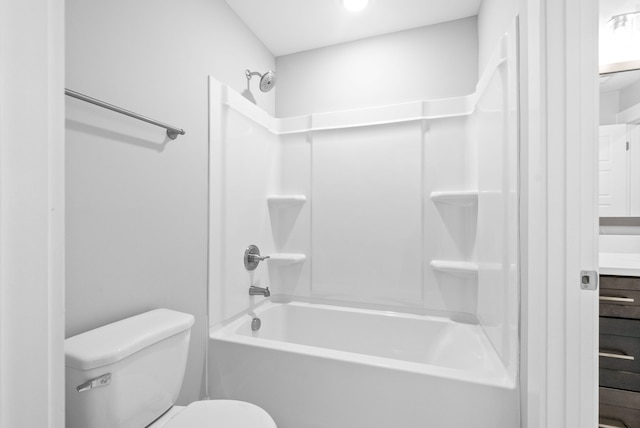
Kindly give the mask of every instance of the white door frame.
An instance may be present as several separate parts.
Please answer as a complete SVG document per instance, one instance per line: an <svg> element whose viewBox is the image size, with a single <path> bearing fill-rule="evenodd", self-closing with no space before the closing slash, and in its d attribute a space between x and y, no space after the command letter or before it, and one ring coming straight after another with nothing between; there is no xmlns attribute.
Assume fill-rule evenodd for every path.
<svg viewBox="0 0 640 428"><path fill-rule="evenodd" d="M64 428L64 41L64 0L0 0L0 428L29 427Z"/></svg>
<svg viewBox="0 0 640 428"><path fill-rule="evenodd" d="M522 392L523 428L593 428L597 426L598 390L598 291L583 291L580 287L580 270L597 270L597 218L597 33L598 0L522 0L521 83L522 129L521 178L522 320Z"/></svg>

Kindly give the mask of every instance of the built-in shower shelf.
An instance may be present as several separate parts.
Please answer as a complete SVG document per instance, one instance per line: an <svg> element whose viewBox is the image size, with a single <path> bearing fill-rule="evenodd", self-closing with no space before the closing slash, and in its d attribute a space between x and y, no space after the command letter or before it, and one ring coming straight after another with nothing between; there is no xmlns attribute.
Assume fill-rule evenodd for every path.
<svg viewBox="0 0 640 428"><path fill-rule="evenodd" d="M267 197L268 205L276 207L287 207L304 204L307 200L306 195L268 195Z"/></svg>
<svg viewBox="0 0 640 428"><path fill-rule="evenodd" d="M436 191L431 193L430 197L433 202L437 203L460 206L463 207L471 206L477 204L478 198L478 192L473 190L466 190L464 191Z"/></svg>
<svg viewBox="0 0 640 428"><path fill-rule="evenodd" d="M430 264L433 270L437 271L465 277L470 277L477 276L478 272L478 265L473 262L462 261L440 260L432 260Z"/></svg>
<svg viewBox="0 0 640 428"><path fill-rule="evenodd" d="M276 253L270 255L270 258L266 260L271 264L276 264L280 266L295 264L304 262L306 259L306 255L297 253Z"/></svg>

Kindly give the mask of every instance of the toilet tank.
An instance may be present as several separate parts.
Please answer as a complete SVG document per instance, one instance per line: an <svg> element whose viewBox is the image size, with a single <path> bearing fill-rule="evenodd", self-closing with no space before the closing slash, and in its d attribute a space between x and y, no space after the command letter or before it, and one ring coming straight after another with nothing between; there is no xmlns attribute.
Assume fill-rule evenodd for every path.
<svg viewBox="0 0 640 428"><path fill-rule="evenodd" d="M66 428L141 428L147 426L173 405L180 391L186 366L191 328L195 320L192 315L166 309L157 309L116 322L69 338L65 340L66 390Z"/></svg>

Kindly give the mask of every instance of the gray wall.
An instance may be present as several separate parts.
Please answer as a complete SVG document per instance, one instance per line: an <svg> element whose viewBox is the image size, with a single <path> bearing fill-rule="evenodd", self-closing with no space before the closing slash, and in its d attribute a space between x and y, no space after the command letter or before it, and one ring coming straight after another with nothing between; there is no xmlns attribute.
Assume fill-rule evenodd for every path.
<svg viewBox="0 0 640 428"><path fill-rule="evenodd" d="M466 95L474 92L477 80L478 58L477 25L476 16L445 23L419 28L284 56L277 57L277 69L279 77L276 110L278 117L283 117L384 105L428 99L435 99Z"/></svg>
<svg viewBox="0 0 640 428"><path fill-rule="evenodd" d="M161 307L192 313L196 317L186 377L179 403L185 403L200 398L204 387L203 379L207 299L208 118L207 75L212 75L241 93L246 88L245 67L262 71L275 68L275 59L228 7L223 0L109 0L66 0L66 87L183 128L187 133L174 141L166 141L163 130L72 99L67 99L66 298L66 335L70 336L143 311ZM252 87L259 106L273 114L275 93L264 94L258 91L254 79Z"/></svg>

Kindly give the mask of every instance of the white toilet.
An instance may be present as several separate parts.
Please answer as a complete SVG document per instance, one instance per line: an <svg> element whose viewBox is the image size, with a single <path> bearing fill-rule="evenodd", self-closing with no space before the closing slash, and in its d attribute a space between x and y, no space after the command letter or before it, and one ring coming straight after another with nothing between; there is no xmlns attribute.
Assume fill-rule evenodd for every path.
<svg viewBox="0 0 640 428"><path fill-rule="evenodd" d="M195 321L192 315L165 309L157 309L98 328L65 340L66 368L66 428L276 428L276 424L266 411L255 405L241 401L227 400L197 401L185 407L173 406L180 390L186 366L191 327Z"/></svg>

